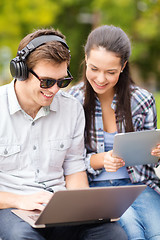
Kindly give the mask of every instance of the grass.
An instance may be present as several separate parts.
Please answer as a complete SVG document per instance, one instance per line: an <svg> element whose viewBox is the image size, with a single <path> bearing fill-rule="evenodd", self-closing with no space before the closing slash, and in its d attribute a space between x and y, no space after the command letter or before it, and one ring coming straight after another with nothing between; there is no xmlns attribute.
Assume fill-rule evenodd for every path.
<svg viewBox="0 0 160 240"><path fill-rule="evenodd" d="M160 130L160 92L156 92L154 95L156 102L157 116L157 128L159 128Z"/></svg>

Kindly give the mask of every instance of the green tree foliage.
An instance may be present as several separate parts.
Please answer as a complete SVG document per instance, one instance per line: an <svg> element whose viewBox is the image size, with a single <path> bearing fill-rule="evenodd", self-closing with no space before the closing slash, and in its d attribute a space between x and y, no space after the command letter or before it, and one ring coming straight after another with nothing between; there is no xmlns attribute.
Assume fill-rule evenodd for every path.
<svg viewBox="0 0 160 240"><path fill-rule="evenodd" d="M131 59L133 64L137 66L143 79L147 81L150 77L150 76L160 82L160 59L159 55L160 45L160 0L88 0L90 1L82 0L18 0L0 0L0 48L6 46L11 47L12 55L15 56L19 41L28 33L37 28L46 27L51 27L58 28L67 38L67 42L70 47L72 57L71 64L71 69L76 81L79 79L78 70L81 63L84 57L83 47L85 43L88 34L93 28L102 24L111 24L121 27L130 37L132 44L132 54Z"/></svg>
<svg viewBox="0 0 160 240"><path fill-rule="evenodd" d="M131 58L133 63L137 65L140 70L142 76L144 81L149 79L151 76L158 81L160 86L160 43L159 45L160 37L160 0L118 0L120 1L112 0L98 0L100 1L93 0L93 8L100 12L101 16L101 24L112 24L120 27L129 34L132 44L132 54Z"/></svg>
<svg viewBox="0 0 160 240"><path fill-rule="evenodd" d="M45 26L51 25L51 23L55 21L60 11L60 7L59 6L56 2L48 0L22 0L15 0L17 1L11 0L1 0L0 3L0 46L6 45L11 47L13 52L16 53L17 48L20 41L23 37L35 28Z"/></svg>
<svg viewBox="0 0 160 240"><path fill-rule="evenodd" d="M62 0L63 4L68 2L71 4L64 6L62 13L58 18L59 19L58 23L61 27L62 22L62 28L67 36L67 39L71 40L70 46L73 47L73 53L76 58L74 62L78 65L78 61L82 60L83 51L80 47L84 45L88 32L93 28L99 25L104 24L110 24L118 26L122 28L129 36L131 40L132 46L132 54L131 59L133 64L138 67L140 73L141 79L148 82L150 78L155 79L160 86L160 43L160 0L111 0L92 0L88 1L78 0L74 1L70 0Z"/></svg>
<svg viewBox="0 0 160 240"><path fill-rule="evenodd" d="M67 41L70 47L71 53L71 71L74 77L74 82L78 81L81 76L81 64L84 58L84 52L83 48L87 37L92 28L92 24L91 15L92 14L91 5L92 1L80 0L60 0L61 8L62 9L61 14L57 17L57 21L55 23L55 27L60 29L64 34L67 38Z"/></svg>

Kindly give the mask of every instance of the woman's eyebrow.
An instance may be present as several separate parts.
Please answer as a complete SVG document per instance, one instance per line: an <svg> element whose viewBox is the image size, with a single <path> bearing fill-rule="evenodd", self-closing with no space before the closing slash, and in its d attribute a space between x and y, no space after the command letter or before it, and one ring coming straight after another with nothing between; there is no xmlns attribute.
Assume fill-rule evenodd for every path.
<svg viewBox="0 0 160 240"><path fill-rule="evenodd" d="M89 65L93 67L97 68L95 65L90 63Z"/></svg>
<svg viewBox="0 0 160 240"><path fill-rule="evenodd" d="M115 68L111 69L106 70L108 71L117 71L117 69L113 69Z"/></svg>
<svg viewBox="0 0 160 240"><path fill-rule="evenodd" d="M111 69L106 69L106 71L119 71L115 68ZM89 65L95 68L99 68L98 67L91 63Z"/></svg>

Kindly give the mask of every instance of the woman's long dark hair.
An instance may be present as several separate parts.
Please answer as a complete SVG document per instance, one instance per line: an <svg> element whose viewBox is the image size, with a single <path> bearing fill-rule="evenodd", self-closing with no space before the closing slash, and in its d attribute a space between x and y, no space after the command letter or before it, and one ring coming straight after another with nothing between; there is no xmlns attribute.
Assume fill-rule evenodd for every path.
<svg viewBox="0 0 160 240"><path fill-rule="evenodd" d="M119 77L119 79L115 87L115 91L117 100L116 111L116 117L117 117L116 121L123 121L125 128L125 132L134 131L132 121L130 100L131 96L131 91L130 86L134 83L131 78L129 68L129 63L128 61L131 53L130 41L128 37L123 30L117 27L113 26L104 25L95 29L89 34L85 47L85 53L88 58L91 50L95 48L100 46L104 48L108 51L113 52L119 57L121 58L121 66L123 67L126 61L128 62L125 67ZM86 137L86 144L92 148L91 143L91 139L90 137L91 125L94 129L95 123L95 108L96 94L88 81L86 77L86 66L84 65L83 77L85 93L84 107L86 120L86 132L85 130Z"/></svg>

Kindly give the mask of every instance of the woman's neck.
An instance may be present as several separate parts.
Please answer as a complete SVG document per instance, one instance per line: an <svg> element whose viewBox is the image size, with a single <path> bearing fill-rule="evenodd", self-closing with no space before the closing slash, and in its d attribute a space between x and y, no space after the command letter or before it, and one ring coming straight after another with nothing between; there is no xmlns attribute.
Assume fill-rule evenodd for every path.
<svg viewBox="0 0 160 240"><path fill-rule="evenodd" d="M111 105L111 103L112 103L115 92L114 89L110 89L112 90L105 92L107 93L102 94L98 94L98 97L101 103L107 103Z"/></svg>

